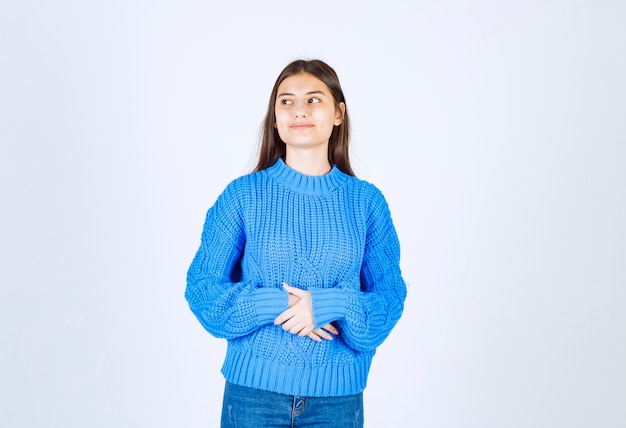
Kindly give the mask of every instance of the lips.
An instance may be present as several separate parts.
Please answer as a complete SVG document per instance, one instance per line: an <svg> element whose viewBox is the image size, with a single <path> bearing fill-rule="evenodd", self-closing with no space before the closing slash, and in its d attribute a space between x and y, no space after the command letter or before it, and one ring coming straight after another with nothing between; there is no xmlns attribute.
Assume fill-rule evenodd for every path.
<svg viewBox="0 0 626 428"><path fill-rule="evenodd" d="M304 130L313 127L313 125L308 123L295 123L290 125L290 128L296 130Z"/></svg>

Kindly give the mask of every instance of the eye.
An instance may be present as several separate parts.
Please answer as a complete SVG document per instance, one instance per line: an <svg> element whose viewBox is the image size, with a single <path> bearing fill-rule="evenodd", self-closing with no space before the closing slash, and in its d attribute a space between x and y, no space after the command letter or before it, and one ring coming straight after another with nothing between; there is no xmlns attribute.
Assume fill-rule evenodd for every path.
<svg viewBox="0 0 626 428"><path fill-rule="evenodd" d="M278 102L280 102L280 104L285 105L291 105L293 102L291 100L287 99L282 99Z"/></svg>
<svg viewBox="0 0 626 428"><path fill-rule="evenodd" d="M319 103L320 101L320 99L315 97L309 99L309 103Z"/></svg>

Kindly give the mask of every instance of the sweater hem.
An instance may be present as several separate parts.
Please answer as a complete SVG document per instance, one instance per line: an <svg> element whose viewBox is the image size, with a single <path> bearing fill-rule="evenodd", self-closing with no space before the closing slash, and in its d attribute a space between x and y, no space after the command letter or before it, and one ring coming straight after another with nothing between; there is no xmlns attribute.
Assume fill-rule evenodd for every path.
<svg viewBox="0 0 626 428"><path fill-rule="evenodd" d="M274 360L267 360L249 355L233 349L229 346L222 369L222 373L227 381L239 385L279 393L288 395L312 397L346 396L360 393L365 389L368 374L371 364L373 353L360 353L358 360L352 364L319 366L289 365L283 364Z"/></svg>

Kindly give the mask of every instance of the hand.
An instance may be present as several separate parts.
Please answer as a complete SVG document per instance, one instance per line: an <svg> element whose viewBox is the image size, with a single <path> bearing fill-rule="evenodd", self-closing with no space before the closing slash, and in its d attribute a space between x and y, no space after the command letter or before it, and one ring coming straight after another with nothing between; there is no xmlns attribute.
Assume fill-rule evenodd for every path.
<svg viewBox="0 0 626 428"><path fill-rule="evenodd" d="M308 336L315 340L313 337L309 336L314 330L314 322L312 308L312 300L309 292L283 283L283 287L289 294L289 308L282 313L275 319L274 324L278 325L282 324L282 329L294 334L298 334L301 336ZM321 341L319 334L314 333L318 340L316 341ZM329 334L323 331L321 338Z"/></svg>
<svg viewBox="0 0 626 428"><path fill-rule="evenodd" d="M288 307L292 307L293 306L300 301L300 298L293 294L288 294Z"/></svg>
<svg viewBox="0 0 626 428"><path fill-rule="evenodd" d="M315 341L320 342L324 339L329 340L333 340L333 335L338 335L339 331L331 324L327 324L319 329L313 331L306 336L310 338Z"/></svg>

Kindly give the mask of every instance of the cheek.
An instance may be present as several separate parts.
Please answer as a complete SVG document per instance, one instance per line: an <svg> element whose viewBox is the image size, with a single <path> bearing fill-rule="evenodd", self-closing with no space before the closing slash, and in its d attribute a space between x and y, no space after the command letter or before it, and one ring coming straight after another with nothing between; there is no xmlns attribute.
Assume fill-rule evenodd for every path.
<svg viewBox="0 0 626 428"><path fill-rule="evenodd" d="M331 128L334 126L335 118L334 112L330 111L326 111L325 113L324 111L324 123L331 127Z"/></svg>
<svg viewBox="0 0 626 428"><path fill-rule="evenodd" d="M281 126L285 126L287 119L285 112L277 111L275 111L275 127L280 128Z"/></svg>
<svg viewBox="0 0 626 428"><path fill-rule="evenodd" d="M281 139L286 138L286 137L288 130L288 124L289 124L287 115L283 112L282 113L278 111L275 114L275 124L274 126L278 133L281 138Z"/></svg>

